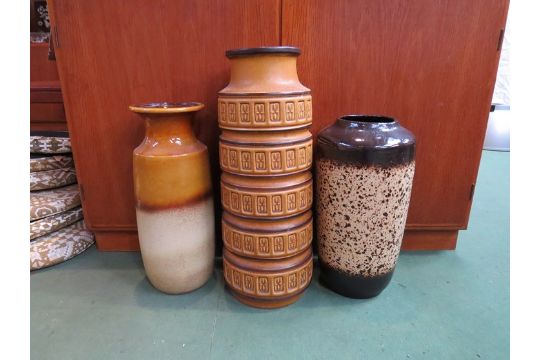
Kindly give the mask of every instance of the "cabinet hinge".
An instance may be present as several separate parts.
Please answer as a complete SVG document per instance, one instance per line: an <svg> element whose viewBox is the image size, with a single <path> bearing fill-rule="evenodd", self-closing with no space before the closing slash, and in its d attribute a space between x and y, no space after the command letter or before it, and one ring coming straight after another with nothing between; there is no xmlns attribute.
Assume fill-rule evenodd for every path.
<svg viewBox="0 0 540 360"><path fill-rule="evenodd" d="M60 48L60 44L58 32L58 25L55 25L54 28L54 44L56 48Z"/></svg>
<svg viewBox="0 0 540 360"><path fill-rule="evenodd" d="M470 192L470 196L469 200L472 200L474 195L475 189L475 184L472 184L471 187Z"/></svg>
<svg viewBox="0 0 540 360"><path fill-rule="evenodd" d="M504 35L505 29L501 29L500 32L498 41L497 50L498 51L500 51L502 48L502 44L504 39Z"/></svg>
<svg viewBox="0 0 540 360"><path fill-rule="evenodd" d="M56 26L52 26L50 33L49 39L48 58L50 60L56 60L55 52L55 48L59 48L59 42L58 38L57 27Z"/></svg>

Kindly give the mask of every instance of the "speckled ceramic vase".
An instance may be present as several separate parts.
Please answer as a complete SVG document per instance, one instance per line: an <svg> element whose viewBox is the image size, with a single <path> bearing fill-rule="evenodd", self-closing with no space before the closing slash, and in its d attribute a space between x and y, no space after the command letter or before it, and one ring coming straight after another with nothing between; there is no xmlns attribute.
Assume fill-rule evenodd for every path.
<svg viewBox="0 0 540 360"><path fill-rule="evenodd" d="M131 110L141 115L145 120L146 129L144 141L133 151L133 166L137 222L140 247L145 270L149 280L156 288L166 293L176 294L192 291L202 286L209 278L213 270L215 240L214 215L209 161L207 147L196 138L192 128L192 120L195 112L203 108L203 103L153 103L134 106L129 106Z"/></svg>
<svg viewBox="0 0 540 360"><path fill-rule="evenodd" d="M320 280L325 286L342 295L354 298L368 298L378 295L390 282L399 254L405 227L415 167L415 139L412 133L391 118L379 116L347 115L340 118L332 125L319 133L317 145L316 172L317 217L316 222L319 259L321 270Z"/></svg>
<svg viewBox="0 0 540 360"><path fill-rule="evenodd" d="M301 50L294 47L280 46L228 50L225 55L230 59L231 69L230 83L218 94L218 121L222 131L219 144L221 175L221 200L224 211L222 224L224 245L223 258L225 281L234 296L243 303L258 308L276 308L288 305L299 299L311 281L312 273L312 244L313 225L311 209L313 192L312 165L313 140L308 128L312 122L311 91L300 83L295 65Z"/></svg>

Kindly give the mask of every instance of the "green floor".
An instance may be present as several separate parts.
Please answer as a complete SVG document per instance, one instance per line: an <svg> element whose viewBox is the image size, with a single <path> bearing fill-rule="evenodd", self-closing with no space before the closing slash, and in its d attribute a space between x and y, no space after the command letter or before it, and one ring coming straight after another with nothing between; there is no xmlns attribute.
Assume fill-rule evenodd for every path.
<svg viewBox="0 0 540 360"><path fill-rule="evenodd" d="M146 280L139 253L99 253L94 248L63 264L31 274L31 354L33 359L352 359L505 359L509 357L509 153L484 152L468 230L460 233L457 250L442 252L407 252L402 254L392 282L379 297L369 300L353 300L339 296L320 286L315 272L313 281L303 298L287 308L270 311L251 309L236 302L224 288L221 270L217 270L208 284L192 294L177 296L164 295L153 289Z"/></svg>

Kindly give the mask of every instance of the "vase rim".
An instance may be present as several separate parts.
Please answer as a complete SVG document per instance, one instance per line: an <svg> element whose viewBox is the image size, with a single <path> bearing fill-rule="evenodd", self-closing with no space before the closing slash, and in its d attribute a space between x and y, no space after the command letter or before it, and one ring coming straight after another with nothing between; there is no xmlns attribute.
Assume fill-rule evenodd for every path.
<svg viewBox="0 0 540 360"><path fill-rule="evenodd" d="M392 124L397 123L396 119L389 116L384 115L368 114L347 114L349 115L339 116L338 120L359 124Z"/></svg>
<svg viewBox="0 0 540 360"><path fill-rule="evenodd" d="M139 113L164 114L182 113L191 112L197 111L203 109L205 105L203 103L195 102L153 102L149 103L139 104L129 106L129 109L134 112Z"/></svg>
<svg viewBox="0 0 540 360"><path fill-rule="evenodd" d="M253 55L278 54L292 55L297 56L301 53L299 47L287 46L267 46L263 47L240 48L228 50L225 53L226 57L230 59L231 58Z"/></svg>

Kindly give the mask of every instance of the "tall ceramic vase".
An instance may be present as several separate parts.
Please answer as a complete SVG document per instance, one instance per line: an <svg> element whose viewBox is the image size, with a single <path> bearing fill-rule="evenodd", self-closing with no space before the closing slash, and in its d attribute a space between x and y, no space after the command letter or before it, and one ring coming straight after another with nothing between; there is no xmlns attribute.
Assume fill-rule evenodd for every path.
<svg viewBox="0 0 540 360"><path fill-rule="evenodd" d="M313 187L311 171L312 163L312 136L308 129L312 121L311 91L300 83L295 65L301 50L293 47L264 47L230 50L225 53L231 64L231 78L228 86L219 92L218 105L218 119L222 133L220 137L221 195L223 210L222 227L224 244L223 259L225 281L234 296L244 304L261 308L276 308L292 304L300 298L311 281L313 264L311 247L312 237L312 216L311 212Z"/></svg>
<svg viewBox="0 0 540 360"><path fill-rule="evenodd" d="M214 214L209 161L207 147L197 140L192 128L192 122L195 112L203 108L203 103L155 103L133 106L129 109L144 117L146 129L144 141L133 151L133 166L137 221L140 246L145 270L149 280L158 289L166 293L175 294L189 292L202 286L209 278L213 270L215 245Z"/></svg>
<svg viewBox="0 0 540 360"><path fill-rule="evenodd" d="M354 298L368 298L378 295L388 284L392 276L399 254L407 216L415 166L415 137L391 117L351 115L341 117L331 126L320 132L318 137L316 167L317 217L317 239L322 283L337 293Z"/></svg>

